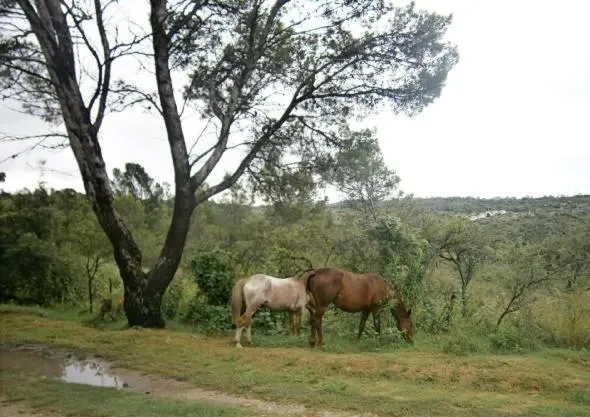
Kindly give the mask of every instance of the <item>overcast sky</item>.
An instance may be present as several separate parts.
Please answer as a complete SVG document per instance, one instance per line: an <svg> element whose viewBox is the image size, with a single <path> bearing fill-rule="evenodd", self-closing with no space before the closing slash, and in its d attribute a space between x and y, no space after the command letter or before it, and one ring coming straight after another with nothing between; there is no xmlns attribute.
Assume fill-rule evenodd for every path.
<svg viewBox="0 0 590 417"><path fill-rule="evenodd" d="M470 0L418 0L416 5L455 15L447 38L459 46L460 60L449 76L440 98L413 119L388 113L376 115L366 123L376 126L385 160L401 177L400 189L418 196L472 196L479 197L590 194L590 49L587 44L590 34L587 18L590 14L590 2L582 0L547 1L519 0L474 1ZM161 120L137 110L132 112L108 115L102 130L102 148L109 172L129 161L142 164L157 181L173 182L171 159ZM39 160L47 159L44 180L50 187L84 189L70 149L57 152L37 151L0 163L0 171L6 171L7 180L0 188L10 192L27 187L33 190L40 179ZM0 131L12 134L38 134L44 127L37 120L12 111L4 103L0 107ZM20 144L2 144L0 161L19 150ZM234 166L235 162L216 171L217 179ZM198 130L188 120L190 133Z"/></svg>

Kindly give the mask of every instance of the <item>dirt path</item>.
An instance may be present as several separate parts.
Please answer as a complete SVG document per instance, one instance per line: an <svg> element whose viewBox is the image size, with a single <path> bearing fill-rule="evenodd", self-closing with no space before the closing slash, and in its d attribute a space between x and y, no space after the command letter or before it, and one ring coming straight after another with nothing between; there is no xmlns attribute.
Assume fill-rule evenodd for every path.
<svg viewBox="0 0 590 417"><path fill-rule="evenodd" d="M58 378L65 382L114 387L134 392L186 401L203 401L254 408L261 415L273 416L282 415L308 417L372 417L372 413L356 414L338 411L310 409L300 404L267 401L230 394L225 392L198 388L186 382L149 375L145 375L137 371L113 366L108 362L90 357L74 356L68 351L53 349L37 345L28 345L6 350L0 350L0 371L16 371ZM5 401L1 403L2 416L31 416L44 417L47 415L30 409L20 403L10 403L7 407Z"/></svg>

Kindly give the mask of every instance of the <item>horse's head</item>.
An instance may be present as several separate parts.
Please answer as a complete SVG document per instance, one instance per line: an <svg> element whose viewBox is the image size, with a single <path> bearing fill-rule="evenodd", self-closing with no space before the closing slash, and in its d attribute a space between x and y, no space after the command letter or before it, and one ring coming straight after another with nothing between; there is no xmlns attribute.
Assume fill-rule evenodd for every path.
<svg viewBox="0 0 590 417"><path fill-rule="evenodd" d="M399 301L395 306L391 308L391 312L395 319L397 324L398 329L401 331L404 338L407 342L414 343L415 325L411 313L411 309L406 309L403 302Z"/></svg>
<svg viewBox="0 0 590 417"><path fill-rule="evenodd" d="M396 283L391 286L388 285L388 296L391 301L393 298L393 305L391 308L391 312L397 324L398 329L402 332L404 339L413 344L415 332L415 325L412 316L411 308L407 309L402 299L402 295L403 293Z"/></svg>

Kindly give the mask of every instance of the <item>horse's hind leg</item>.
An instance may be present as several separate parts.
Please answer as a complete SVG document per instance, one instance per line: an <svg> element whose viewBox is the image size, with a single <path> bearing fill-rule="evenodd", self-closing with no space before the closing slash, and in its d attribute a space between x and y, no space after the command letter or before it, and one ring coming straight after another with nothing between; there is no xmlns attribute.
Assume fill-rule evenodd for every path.
<svg viewBox="0 0 590 417"><path fill-rule="evenodd" d="M310 311L309 317L310 331L309 343L312 348L316 345L317 339L316 323L314 319L315 312Z"/></svg>
<svg viewBox="0 0 590 417"><path fill-rule="evenodd" d="M251 343L251 335L252 317L257 311L261 304L255 303L257 304L252 304L247 307L245 312L240 317L238 321L238 325L240 328L240 336L242 330L246 328L246 334L248 343ZM238 343L239 345L239 340Z"/></svg>
<svg viewBox="0 0 590 417"><path fill-rule="evenodd" d="M324 345L323 336L323 331L322 326L323 316L325 312L326 311L322 311L317 320L317 325L318 343L317 341L318 346L322 346Z"/></svg>
<svg viewBox="0 0 590 417"><path fill-rule="evenodd" d="M252 317L256 312L261 305L261 304L256 303L247 307L245 313L240 316L239 320L240 326L246 328L250 326L251 325Z"/></svg>
<svg viewBox="0 0 590 417"><path fill-rule="evenodd" d="M323 308L317 308L315 312L311 315L310 322L312 329L312 337L310 339L310 344L313 348L314 345L321 346L324 344L323 339L322 324L323 316L327 309ZM315 339L313 341L315 343L312 343L312 338ZM315 334L313 333L315 329Z"/></svg>
<svg viewBox="0 0 590 417"><path fill-rule="evenodd" d="M364 331L364 330L369 313L368 311L362 311L361 313L361 317L359 325L359 329L357 337L357 340L360 340L361 337Z"/></svg>

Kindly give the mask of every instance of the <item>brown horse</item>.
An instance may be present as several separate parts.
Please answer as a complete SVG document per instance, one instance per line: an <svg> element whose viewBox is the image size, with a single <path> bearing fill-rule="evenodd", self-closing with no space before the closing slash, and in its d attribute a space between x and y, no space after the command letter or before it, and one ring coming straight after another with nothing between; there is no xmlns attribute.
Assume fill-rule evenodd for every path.
<svg viewBox="0 0 590 417"><path fill-rule="evenodd" d="M398 329L402 332L406 341L413 342L415 329L411 314L411 309L407 310L398 294L395 294L390 285L378 275L373 273L365 274L355 274L349 271L336 268L322 268L304 272L302 276L309 294L309 301L306 307L310 313L310 323L311 331L309 343L313 346L323 344L322 322L323 316L332 303L338 308L346 312L361 312L361 317L357 339L362 335L368 315L372 314L376 331L380 334L380 314L386 302L392 298L396 298L396 303L390 310L396 321Z"/></svg>

